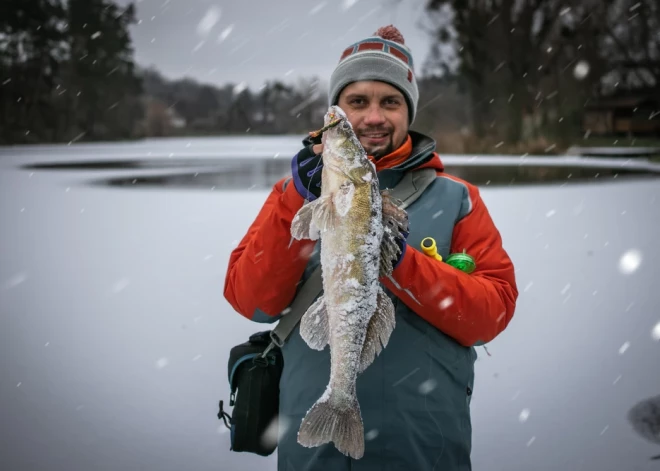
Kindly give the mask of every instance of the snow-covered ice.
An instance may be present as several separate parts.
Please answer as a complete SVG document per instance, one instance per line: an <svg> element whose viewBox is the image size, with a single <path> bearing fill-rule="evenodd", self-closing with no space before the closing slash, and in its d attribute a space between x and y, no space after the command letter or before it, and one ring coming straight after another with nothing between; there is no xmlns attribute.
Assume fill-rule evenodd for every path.
<svg viewBox="0 0 660 471"><path fill-rule="evenodd" d="M139 467L166 471L193 468L275 471L277 454L264 458L229 451L229 434L216 416L218 399L229 400L226 366L229 349L265 326L252 323L233 311L223 297L224 276L233 242L240 240L268 194L260 187L236 191L184 188L84 186L91 177L128 175L132 178L176 169L18 169L19 164L87 159L141 161L178 159L257 158L277 162L299 150L299 136L260 138L156 139L134 142L0 148L0 333L2 421L13 431L0 442L0 469L93 469L101 471ZM473 469L552 471L556 469L643 470L658 448L637 435L625 421L629 408L660 391L657 369L660 337L660 248L657 243L660 221L655 217L660 190L658 180L601 179L600 183L532 186L484 186L480 190L516 268L520 294L517 311L507 330L488 346L490 357L480 347L472 398ZM383 387L408 388L425 394L443 394L442 385L429 383L428 365L416 365L405 377ZM502 162L507 156L480 157L461 159L468 165ZM535 411L523 426L517 420L523 407ZM559 165L576 159L536 157ZM379 426L366 423L365 434Z"/></svg>

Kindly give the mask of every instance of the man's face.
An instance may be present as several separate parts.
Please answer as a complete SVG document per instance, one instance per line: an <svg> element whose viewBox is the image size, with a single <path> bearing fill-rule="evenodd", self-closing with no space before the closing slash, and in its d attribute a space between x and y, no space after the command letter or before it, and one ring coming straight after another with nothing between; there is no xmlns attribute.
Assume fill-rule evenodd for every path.
<svg viewBox="0 0 660 471"><path fill-rule="evenodd" d="M345 111L346 115L362 145L368 154L376 158L382 157L392 152L402 145L408 135L408 106L403 94L396 88L386 83L375 81L361 81L350 84L344 88L339 96L338 105Z"/></svg>

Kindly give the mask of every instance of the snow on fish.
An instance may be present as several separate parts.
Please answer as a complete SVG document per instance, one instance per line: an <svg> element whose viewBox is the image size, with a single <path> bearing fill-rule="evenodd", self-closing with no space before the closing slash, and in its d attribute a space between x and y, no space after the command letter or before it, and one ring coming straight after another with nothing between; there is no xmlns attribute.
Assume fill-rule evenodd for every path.
<svg viewBox="0 0 660 471"><path fill-rule="evenodd" d="M393 304L380 285L378 278L392 274L392 264L401 251L395 239L408 230L407 215L387 192L380 192L375 166L368 158L343 110L337 106L331 106L325 116L324 127L312 135L322 133L323 151L322 188L320 197L302 207L292 221L291 232L294 239L320 240L320 258L323 280L323 294L302 316L300 328L301 335L311 349L322 350L329 344L331 357L330 377L325 392L310 409L302 421L298 434L298 442L305 447L313 447L332 442L340 452L357 460L364 455L364 427L356 392L357 375L366 370L385 347L395 326L395 312Z"/></svg>

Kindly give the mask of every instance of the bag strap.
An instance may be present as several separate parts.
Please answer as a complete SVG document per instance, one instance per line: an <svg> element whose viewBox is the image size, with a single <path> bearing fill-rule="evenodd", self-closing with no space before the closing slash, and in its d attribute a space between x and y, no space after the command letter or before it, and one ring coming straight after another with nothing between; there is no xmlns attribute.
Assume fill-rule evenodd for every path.
<svg viewBox="0 0 660 471"><path fill-rule="evenodd" d="M282 347L297 324L317 296L323 290L321 268L320 264L312 273L309 278L305 281L291 305L288 313L282 316L277 325L270 333L271 342L261 356L265 356L275 346ZM411 170L405 174L400 181L390 192L391 196L401 201L404 209L418 199L424 191L436 178L436 170L431 168Z"/></svg>

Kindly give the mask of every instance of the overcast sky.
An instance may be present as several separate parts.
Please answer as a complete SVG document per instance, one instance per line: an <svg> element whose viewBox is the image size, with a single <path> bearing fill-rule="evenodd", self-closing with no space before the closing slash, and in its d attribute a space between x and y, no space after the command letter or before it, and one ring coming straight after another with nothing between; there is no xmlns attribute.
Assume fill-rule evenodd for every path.
<svg viewBox="0 0 660 471"><path fill-rule="evenodd" d="M298 77L319 76L324 82L328 79L344 48L350 44L371 34L380 26L391 24L399 27L416 60L415 68L418 73L429 49L429 38L419 27L423 14L424 0L225 0L132 0L137 5L137 15L140 21L132 30L137 62L143 66L154 65L168 78L192 77L199 81L218 84L245 82L251 89L259 88L267 79L280 79L291 83ZM127 5L131 0L115 0L121 5Z"/></svg>

